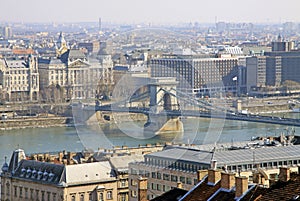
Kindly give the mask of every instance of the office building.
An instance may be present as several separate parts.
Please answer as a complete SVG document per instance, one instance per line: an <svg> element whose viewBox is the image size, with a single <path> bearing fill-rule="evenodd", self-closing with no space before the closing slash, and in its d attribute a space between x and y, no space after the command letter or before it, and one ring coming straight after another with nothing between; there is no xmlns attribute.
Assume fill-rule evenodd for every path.
<svg viewBox="0 0 300 201"><path fill-rule="evenodd" d="M3 28L3 35L4 39L8 39L12 38L13 34L12 33L12 28L8 26L7 26Z"/></svg>
<svg viewBox="0 0 300 201"><path fill-rule="evenodd" d="M276 57L281 58L281 82L287 81L288 80L296 82L300 82L300 75L299 77L300 71L299 65L300 61L300 51L290 51L288 52L265 52L265 56L270 57Z"/></svg>
<svg viewBox="0 0 300 201"><path fill-rule="evenodd" d="M278 172L278 168L284 166L288 166L292 168L297 168L300 163L300 153L299 155L300 146L297 145L293 146L264 146L264 148L243 149L231 150L218 150L206 151L192 148L176 147L168 147L162 151L145 155L143 162L129 164L130 173L129 176L129 182L130 200L137 200L138 196L138 184L139 178L146 178L148 191L147 195L149 200L177 186L180 181L182 189L189 190L193 188L198 182L198 170L206 170L213 167L235 173L239 173L243 176L248 176L252 182L253 178L252 172L258 169L262 169L267 176L269 177ZM266 182L263 184L267 186L270 184Z"/></svg>
<svg viewBox="0 0 300 201"><path fill-rule="evenodd" d="M150 62L151 73L151 77L176 77L179 82L179 87L177 88L188 90L188 92L195 94L212 94L221 92L236 91L237 87L237 81L233 78L237 77L238 72L237 70L239 63L239 59L234 57L218 58L194 58L184 57L180 58L179 56L174 58L169 58L151 59Z"/></svg>
<svg viewBox="0 0 300 201"><path fill-rule="evenodd" d="M272 52L286 52L290 51L294 49L294 42L292 41L284 41L284 40L281 35L279 35L277 41L272 42Z"/></svg>

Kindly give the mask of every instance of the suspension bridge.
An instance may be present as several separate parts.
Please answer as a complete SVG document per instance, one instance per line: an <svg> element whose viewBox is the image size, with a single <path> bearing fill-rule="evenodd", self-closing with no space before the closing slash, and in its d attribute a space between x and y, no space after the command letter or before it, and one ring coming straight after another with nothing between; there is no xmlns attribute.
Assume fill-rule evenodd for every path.
<svg viewBox="0 0 300 201"><path fill-rule="evenodd" d="M90 112L90 115L98 111L104 111L118 113L141 113L148 116L148 120L144 128L150 128L153 130L164 130L165 125L171 122L171 126L169 124L167 130L171 127L170 130L181 130L180 119L179 117L193 117L216 118L222 119L244 121L266 123L300 127L300 120L298 119L264 116L249 114L243 114L229 107L225 104L219 103L218 104L209 102L208 100L197 98L176 88L177 83L174 78L154 78L148 85L148 90L143 93L137 93L126 99L107 105L84 106L81 111ZM148 99L149 107L142 107L134 104ZM82 117L82 112L80 114Z"/></svg>

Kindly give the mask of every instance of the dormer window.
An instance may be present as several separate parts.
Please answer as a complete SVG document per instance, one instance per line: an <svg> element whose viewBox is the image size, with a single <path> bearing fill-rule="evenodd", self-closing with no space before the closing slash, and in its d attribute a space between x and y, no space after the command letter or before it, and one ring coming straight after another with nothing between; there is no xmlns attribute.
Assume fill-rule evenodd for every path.
<svg viewBox="0 0 300 201"><path fill-rule="evenodd" d="M26 178L29 178L30 177L32 172L30 168L28 168L26 174Z"/></svg>
<svg viewBox="0 0 300 201"><path fill-rule="evenodd" d="M37 175L37 171L35 169L32 171L32 174L31 178L34 179L35 179Z"/></svg>

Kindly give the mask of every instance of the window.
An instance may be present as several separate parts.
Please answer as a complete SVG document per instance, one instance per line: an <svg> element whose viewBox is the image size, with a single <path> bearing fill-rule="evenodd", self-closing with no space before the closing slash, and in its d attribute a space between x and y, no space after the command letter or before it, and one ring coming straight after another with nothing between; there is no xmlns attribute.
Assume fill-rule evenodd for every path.
<svg viewBox="0 0 300 201"><path fill-rule="evenodd" d="M178 177L175 175L171 175L171 181L176 182L178 181Z"/></svg>
<svg viewBox="0 0 300 201"><path fill-rule="evenodd" d="M104 199L103 193L100 193L99 196L99 201L103 201Z"/></svg>
<svg viewBox="0 0 300 201"><path fill-rule="evenodd" d="M49 192L47 192L47 201L50 201L50 197L51 193Z"/></svg>
<svg viewBox="0 0 300 201"><path fill-rule="evenodd" d="M120 193L121 199L121 201L126 201L126 195L127 194L123 193L121 195Z"/></svg>
<svg viewBox="0 0 300 201"><path fill-rule="evenodd" d="M80 201L84 201L84 194L80 194Z"/></svg>
<svg viewBox="0 0 300 201"><path fill-rule="evenodd" d="M30 190L30 199L33 199L33 191L35 190L31 189Z"/></svg>
<svg viewBox="0 0 300 201"><path fill-rule="evenodd" d="M163 180L169 181L170 179L170 175L168 174L163 174Z"/></svg>
<svg viewBox="0 0 300 201"><path fill-rule="evenodd" d="M184 184L185 182L185 177L181 176L180 177L180 182Z"/></svg>
<svg viewBox="0 0 300 201"><path fill-rule="evenodd" d="M158 172L157 175L157 179L161 179L161 173Z"/></svg>
<svg viewBox="0 0 300 201"><path fill-rule="evenodd" d="M17 197L17 186L14 186L14 196Z"/></svg>
<svg viewBox="0 0 300 201"><path fill-rule="evenodd" d="M131 186L136 186L137 184L137 182L133 179L131 179Z"/></svg>
<svg viewBox="0 0 300 201"><path fill-rule="evenodd" d="M157 190L160 191L161 191L161 184L157 184Z"/></svg>
<svg viewBox="0 0 300 201"><path fill-rule="evenodd" d="M137 197L137 195L136 191L131 191L131 196L133 197Z"/></svg>
<svg viewBox="0 0 300 201"><path fill-rule="evenodd" d="M71 195L71 201L75 201L75 195Z"/></svg>
<svg viewBox="0 0 300 201"><path fill-rule="evenodd" d="M6 185L7 192L6 190L6 195L8 195L9 197L10 193L10 184L8 182Z"/></svg>
<svg viewBox="0 0 300 201"><path fill-rule="evenodd" d="M126 180L121 180L121 187L126 187Z"/></svg>
<svg viewBox="0 0 300 201"><path fill-rule="evenodd" d="M108 191L107 194L107 199L113 199L112 192L113 191Z"/></svg>
<svg viewBox="0 0 300 201"><path fill-rule="evenodd" d="M53 193L53 201L56 201L56 193Z"/></svg>
<svg viewBox="0 0 300 201"><path fill-rule="evenodd" d="M152 176L151 174L152 178L156 178L156 172L152 172Z"/></svg>
<svg viewBox="0 0 300 201"><path fill-rule="evenodd" d="M45 201L45 192L43 191L41 191L42 197L42 201Z"/></svg>
<svg viewBox="0 0 300 201"><path fill-rule="evenodd" d="M23 189L24 188L20 187L20 198L24 197L23 196Z"/></svg>
<svg viewBox="0 0 300 201"><path fill-rule="evenodd" d="M149 177L150 176L150 172L149 171L145 171L145 177Z"/></svg>
<svg viewBox="0 0 300 201"><path fill-rule="evenodd" d="M188 177L186 179L186 183L190 185L192 184L192 179Z"/></svg>

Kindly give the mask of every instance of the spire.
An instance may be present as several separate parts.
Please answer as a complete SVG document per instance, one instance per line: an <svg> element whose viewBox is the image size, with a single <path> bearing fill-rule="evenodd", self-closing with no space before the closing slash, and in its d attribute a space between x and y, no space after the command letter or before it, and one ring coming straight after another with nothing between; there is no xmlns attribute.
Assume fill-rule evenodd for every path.
<svg viewBox="0 0 300 201"><path fill-rule="evenodd" d="M282 38L281 34L279 34L277 40L278 42L282 42Z"/></svg>
<svg viewBox="0 0 300 201"><path fill-rule="evenodd" d="M7 157L5 155L5 161L3 165L1 170L3 171L1 172L7 172L8 170L8 165L6 161Z"/></svg>
<svg viewBox="0 0 300 201"><path fill-rule="evenodd" d="M61 31L58 39L57 44L58 49L59 49L64 46L66 46L66 41L62 32Z"/></svg>
<svg viewBox="0 0 300 201"><path fill-rule="evenodd" d="M18 166L19 162L23 159L26 159L25 153L24 150L23 150L19 148L13 152L10 162L9 166L8 171L14 173L14 172Z"/></svg>

